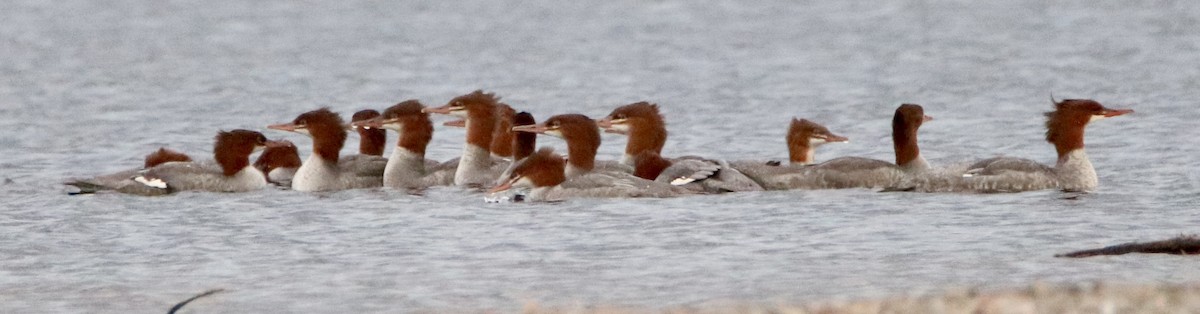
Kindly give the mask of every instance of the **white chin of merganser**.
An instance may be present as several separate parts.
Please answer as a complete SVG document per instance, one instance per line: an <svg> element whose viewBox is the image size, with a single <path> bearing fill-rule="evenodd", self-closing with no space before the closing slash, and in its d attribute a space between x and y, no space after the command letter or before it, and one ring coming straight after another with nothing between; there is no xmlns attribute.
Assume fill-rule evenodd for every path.
<svg viewBox="0 0 1200 314"><path fill-rule="evenodd" d="M381 128L395 131L401 131L402 127L403 127L402 123L390 123L386 124L382 124Z"/></svg>
<svg viewBox="0 0 1200 314"><path fill-rule="evenodd" d="M298 128L293 131L296 133L302 134L304 135L311 136L311 134L307 128Z"/></svg>
<svg viewBox="0 0 1200 314"><path fill-rule="evenodd" d="M1091 115L1089 121L1090 122L1092 122L1100 120L1109 118L1110 117L1101 114L1099 115Z"/></svg>
<svg viewBox="0 0 1200 314"><path fill-rule="evenodd" d="M826 139L818 138L813 137L815 138L810 138L810 142L809 140L810 145L818 145L822 144L829 143Z"/></svg>
<svg viewBox="0 0 1200 314"><path fill-rule="evenodd" d="M554 130L548 130L544 132L544 134L561 138L563 138L563 135L561 131L556 129Z"/></svg>
<svg viewBox="0 0 1200 314"><path fill-rule="evenodd" d="M452 109L449 113L449 115L457 117L466 118L468 117L468 113L467 110L463 109Z"/></svg>
<svg viewBox="0 0 1200 314"><path fill-rule="evenodd" d="M630 128L628 124L624 124L624 123L619 124L613 123L615 124L611 124L611 126L608 130L617 132L623 134L627 134L630 132Z"/></svg>

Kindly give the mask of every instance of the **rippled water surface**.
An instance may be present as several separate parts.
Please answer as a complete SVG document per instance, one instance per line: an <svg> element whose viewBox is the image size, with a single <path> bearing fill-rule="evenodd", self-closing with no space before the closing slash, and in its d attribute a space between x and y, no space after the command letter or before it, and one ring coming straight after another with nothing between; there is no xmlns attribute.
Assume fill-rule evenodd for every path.
<svg viewBox="0 0 1200 314"><path fill-rule="evenodd" d="M13 1L0 4L0 267L0 306L12 312L160 312L190 295L215 287L230 290L189 307L212 312L367 312L424 309L513 311L532 299L544 304L613 304L657 307L719 300L796 301L927 291L944 287L1021 285L1035 280L1072 281L1099 279L1139 282L1182 282L1200 279L1195 259L1172 256L1126 256L1071 260L1052 258L1054 253L1139 240L1153 240L1200 230L1200 126L1200 5L1193 1L1007 1L779 2L685 1L539 1L505 4L489 1L420 4L386 1ZM891 159L889 117L900 102L921 103L935 120L921 128L922 153L934 164L950 164L1003 153L1053 163L1054 151L1043 139L1042 113L1050 108L1049 96L1092 99L1138 112L1091 125L1087 146L1102 183L1097 192L1069 201L1057 192L987 195L879 193L865 190L767 192L665 199L577 200L556 204L484 204L481 195L446 187L418 197L381 189L309 194L276 189L244 194L183 193L157 199L119 195L66 196L61 180L137 167L141 156L163 145L204 157L217 129L264 128L324 105L346 114L414 98L433 105L478 88L494 91L511 104L539 116L576 112L599 118L616 106L644 99L661 104L672 134L664 155L696 154L733 159L783 159L785 125L792 116L810 118L853 140L850 144L822 146L817 159L851 155ZM459 153L463 131L438 129L428 155L442 161ZM617 159L625 139L606 135L600 158ZM273 131L267 135L297 141L306 157L309 140ZM562 148L562 141L544 138L541 143Z"/></svg>

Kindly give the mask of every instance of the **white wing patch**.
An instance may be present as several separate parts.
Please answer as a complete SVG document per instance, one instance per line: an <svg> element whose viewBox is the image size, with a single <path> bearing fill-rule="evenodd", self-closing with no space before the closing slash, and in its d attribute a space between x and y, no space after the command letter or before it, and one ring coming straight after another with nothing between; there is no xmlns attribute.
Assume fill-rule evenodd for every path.
<svg viewBox="0 0 1200 314"><path fill-rule="evenodd" d="M679 186L688 184L693 182L697 180L691 177L683 176L682 177L681 177L671 180L670 184L674 186Z"/></svg>
<svg viewBox="0 0 1200 314"><path fill-rule="evenodd" d="M163 180L156 178L152 178L148 179L143 176L138 176L134 178L134 182L135 181L148 186L161 189L165 189L169 186Z"/></svg>

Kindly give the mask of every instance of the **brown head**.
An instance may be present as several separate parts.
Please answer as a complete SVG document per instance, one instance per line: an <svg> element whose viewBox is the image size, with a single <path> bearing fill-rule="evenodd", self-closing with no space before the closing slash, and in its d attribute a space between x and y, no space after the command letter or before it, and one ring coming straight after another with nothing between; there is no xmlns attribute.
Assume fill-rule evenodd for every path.
<svg viewBox="0 0 1200 314"><path fill-rule="evenodd" d="M478 90L471 93L456 97L443 106L434 108L426 108L424 112L452 115L466 119L467 134L466 139L467 143L485 149L490 149L496 122L497 107L500 99L493 94Z"/></svg>
<svg viewBox="0 0 1200 314"><path fill-rule="evenodd" d="M786 138L788 147L790 162L794 164L809 164L813 162L813 149L817 146L827 143L842 142L849 142L848 138L834 134L824 126L805 119L798 119L792 118Z"/></svg>
<svg viewBox="0 0 1200 314"><path fill-rule="evenodd" d="M224 175L229 176L233 175L250 165L249 156L257 150L270 146L278 146L278 142L268 141L266 137L259 132L241 129L229 131L219 131L215 138L214 151L214 160L222 167Z"/></svg>
<svg viewBox="0 0 1200 314"><path fill-rule="evenodd" d="M169 162L189 162L193 160L185 154L172 150L164 148L160 148L160 149L146 156L143 169L148 169L161 164Z"/></svg>
<svg viewBox="0 0 1200 314"><path fill-rule="evenodd" d="M1063 158L1072 151L1084 148L1084 136L1086 125L1092 121L1123 115L1134 112L1130 109L1110 109L1093 100L1081 99L1067 99L1054 104L1056 109L1045 114L1047 118L1046 125L1047 129L1046 140L1055 145L1059 158Z"/></svg>
<svg viewBox="0 0 1200 314"><path fill-rule="evenodd" d="M660 154L668 135L663 117L660 113L657 105L642 101L615 108L608 116L596 122L599 127L610 133L626 134L629 138L625 153L630 156L635 156L643 151L652 151Z"/></svg>
<svg viewBox="0 0 1200 314"><path fill-rule="evenodd" d="M925 122L933 120L933 118L924 114L923 108L919 105L915 104L902 104L895 112L892 124L893 129L892 134L896 158L896 164L900 166L904 166L920 157L920 153L917 138L918 129Z"/></svg>
<svg viewBox="0 0 1200 314"><path fill-rule="evenodd" d="M359 154L368 155L381 156L384 151L386 140L386 130L355 125L353 122L365 121L381 116L378 111L370 109L365 109L357 112L353 114L351 128L358 132L360 140Z"/></svg>
<svg viewBox="0 0 1200 314"><path fill-rule="evenodd" d="M567 142L569 160L572 166L581 170L589 171L593 169L595 157L601 142L599 131L596 126L595 121L581 114L563 114L550 117L542 123L538 125L513 127L514 131L544 134L562 138Z"/></svg>
<svg viewBox="0 0 1200 314"><path fill-rule="evenodd" d="M315 154L327 161L336 162L347 136L346 127L341 117L327 108L322 108L301 114L290 123L271 125L267 128L298 133L311 136L314 141L313 149Z"/></svg>
<svg viewBox="0 0 1200 314"><path fill-rule="evenodd" d="M634 175L641 178L652 181L656 179L664 170L672 165L672 162L660 156L659 154L652 151L644 151L635 156L635 166Z"/></svg>
<svg viewBox="0 0 1200 314"><path fill-rule="evenodd" d="M536 147L537 134L535 133L513 131L512 154L514 161L523 159L533 154ZM513 121L514 127L519 126L527 126L536 124L534 117L529 112L520 112L515 115Z"/></svg>
<svg viewBox="0 0 1200 314"><path fill-rule="evenodd" d="M253 165L265 174L269 175L272 170L279 168L299 168L301 165L301 160L298 154L298 149L292 142L284 140L279 140L277 145L267 147L263 152L256 160Z"/></svg>
<svg viewBox="0 0 1200 314"><path fill-rule="evenodd" d="M514 118L516 114L515 110L506 104L501 103L497 105L496 126L494 130L492 142L490 148L491 153L496 156L505 158L513 156L513 148L514 132L512 130L514 123Z"/></svg>
<svg viewBox="0 0 1200 314"><path fill-rule="evenodd" d="M428 144L431 140L433 131L433 126L428 114L423 112L424 106L418 101L414 99L401 102L386 109L379 118L366 121L360 124L372 127L397 131L400 135L397 145L411 152L423 155Z"/></svg>
<svg viewBox="0 0 1200 314"><path fill-rule="evenodd" d="M559 155L554 153L552 148L542 148L532 155L518 163L513 169L509 177L504 180L501 184L491 189L488 193L493 193L502 192L516 187L529 188L551 187L560 184L566 180L565 175L565 160Z"/></svg>

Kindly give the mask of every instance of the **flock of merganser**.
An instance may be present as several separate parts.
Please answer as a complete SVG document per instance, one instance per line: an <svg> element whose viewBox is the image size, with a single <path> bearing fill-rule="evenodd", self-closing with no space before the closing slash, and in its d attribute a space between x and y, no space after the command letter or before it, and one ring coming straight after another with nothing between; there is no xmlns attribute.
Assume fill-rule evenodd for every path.
<svg viewBox="0 0 1200 314"><path fill-rule="evenodd" d="M489 195L520 195L531 201L549 201L583 197L669 197L682 195L766 190L862 188L927 192L1014 192L1047 189L1088 191L1098 187L1097 175L1084 150L1083 134L1089 122L1134 112L1127 109L1110 109L1093 100L1077 99L1054 101L1054 110L1046 114L1046 140L1055 146L1059 157L1053 167L1029 160L1009 157L988 158L963 167L934 168L921 156L916 134L922 124L932 120L918 104L902 104L891 121L896 163L860 157L842 157L815 163L815 148L823 144L850 141L816 122L793 118L786 138L790 162L730 161L692 156L667 158L660 155L669 135L657 104L639 102L619 107L598 121L581 114L559 114L536 124L531 114L514 110L490 93L476 91L457 97L440 107L426 107L416 100L403 101L380 112L367 109L354 114L349 125L338 114L325 108L302 113L289 123L275 124L267 128L309 135L313 141L312 154L302 162L293 143L269 140L259 132L247 130L222 131L216 135L212 161L198 162L184 154L163 148L147 156L143 168L65 183L80 188L78 194L106 190L142 195L162 195L177 191L245 192L261 189L272 183L299 191L330 191L377 187L418 190L433 186L457 186L488 190ZM434 130L429 113L460 117L443 125L467 129L461 157L444 162L428 161L424 156ZM626 135L628 139L621 161L596 161L601 142L601 131ZM536 149L536 133L561 138L568 148L565 159L549 148ZM358 132L360 139L359 155L339 156L350 130ZM399 138L389 157L384 158L387 130L398 132ZM265 147L264 151L252 165L250 155Z"/></svg>

